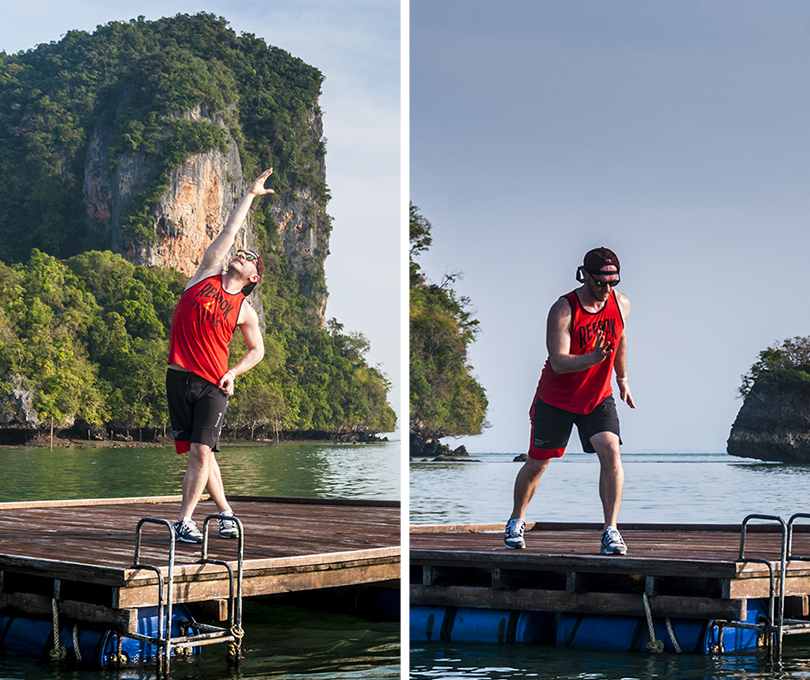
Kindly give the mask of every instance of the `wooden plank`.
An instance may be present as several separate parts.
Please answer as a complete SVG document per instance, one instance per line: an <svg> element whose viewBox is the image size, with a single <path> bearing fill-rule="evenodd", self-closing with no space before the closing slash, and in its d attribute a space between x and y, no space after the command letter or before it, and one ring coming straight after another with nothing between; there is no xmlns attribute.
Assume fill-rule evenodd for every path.
<svg viewBox="0 0 810 680"><path fill-rule="evenodd" d="M152 504L165 503L178 503L182 501L182 496L173 495L169 496L126 497L120 498L51 500L4 502L0 503L0 512L23 509L88 507L111 505L129 505L137 503L148 503ZM206 494L201 497L201 501L209 500L209 496Z"/></svg>
<svg viewBox="0 0 810 680"><path fill-rule="evenodd" d="M182 495L167 495L165 496L156 496L80 499L0 502L0 512L19 509L86 507L116 505L175 503L182 502ZM236 496L228 495L229 502L271 503L280 504L332 506L363 507L382 507L397 508L401 506L400 501L393 501L370 499L333 499L267 496ZM209 494L203 494L200 499L200 503L210 499Z"/></svg>
<svg viewBox="0 0 810 680"><path fill-rule="evenodd" d="M243 564L244 577L281 573L285 571L316 570L323 567L330 568L343 565L369 564L375 562L400 562L401 549L397 547L392 547L295 556L277 558L245 560ZM217 565L192 563L187 565L175 565L173 577L175 581L197 581L227 578L227 574L223 566ZM121 585L127 587L157 584L157 577L153 571L144 569L138 570L128 569ZM235 574L238 563L234 560L223 560L228 562ZM168 567L159 567L165 578L168 574Z"/></svg>
<svg viewBox="0 0 810 680"><path fill-rule="evenodd" d="M509 610L579 613L631 616L646 616L642 595L615 593L573 593L562 591L523 589L510 591L464 586L431 586L411 585L410 596L411 605L446 606ZM657 617L744 620L747 604L745 600L725 600L718 598L675 596L653 596L649 601L652 614Z"/></svg>
<svg viewBox="0 0 810 680"><path fill-rule="evenodd" d="M216 621L222 622L228 620L228 611L229 605L227 599L217 599L208 601L188 603L188 607L195 619L199 620Z"/></svg>
<svg viewBox="0 0 810 680"><path fill-rule="evenodd" d="M57 560L4 555L0 555L0 569L11 572L24 573L31 575L49 578L78 581L86 581L106 586L116 586L124 583L125 570L120 569L67 562Z"/></svg>
<svg viewBox="0 0 810 680"><path fill-rule="evenodd" d="M585 571L640 574L654 576L669 576L673 575L714 577L715 578L733 578L739 576L739 570L735 562L715 562L708 560L683 559L682 560L610 556L540 555L527 553L517 554L513 553L493 555L478 553L443 553L439 555L433 552L411 549L410 554L410 563L414 565L430 564L434 566L453 567L470 566L492 568L515 568L531 570ZM756 574L768 570L762 565L751 566L751 571Z"/></svg>
<svg viewBox="0 0 810 680"><path fill-rule="evenodd" d="M58 610L62 622L71 621L103 625L122 633L137 633L138 613L136 609L115 609L98 605L61 599L58 603ZM52 599L46 596L29 593L0 593L0 609L10 608L28 615L52 617Z"/></svg>
<svg viewBox="0 0 810 680"><path fill-rule="evenodd" d="M736 579L722 582L722 597L727 599L744 598L768 598L770 594L770 578L750 578L748 579ZM792 596L804 595L810 593L810 576L796 577L789 576L785 581L785 596ZM779 585L778 574L775 583L776 594L778 595Z"/></svg>
<svg viewBox="0 0 810 680"><path fill-rule="evenodd" d="M622 523L619 528L622 532L641 531L651 531L667 533L689 532L734 533L739 541L741 524L713 524L705 523L683 524L645 523ZM409 530L411 534L447 533L460 532L478 533L489 532L503 534L505 522L493 524L478 524L410 525ZM525 532L538 531L561 532L574 531L591 531L601 533L603 528L602 523L582 522L526 522ZM781 533L781 526L774 524L749 524L746 529L746 533ZM810 531L810 525L794 525L794 532L801 533Z"/></svg>
<svg viewBox="0 0 810 680"><path fill-rule="evenodd" d="M228 495L228 501L233 502L238 501L243 502L276 503L329 506L370 507L378 507L401 508L401 501L395 501L372 499L305 498L301 497L250 496L236 496Z"/></svg>
<svg viewBox="0 0 810 680"><path fill-rule="evenodd" d="M243 596L248 597L304 590L318 589L400 579L400 563L382 563L357 565L314 571L304 571L246 576L243 581ZM175 602L182 603L227 598L229 594L229 584L226 579L200 580L175 583L173 589ZM119 590L113 604L121 608L130 608L157 605L157 587L139 586Z"/></svg>

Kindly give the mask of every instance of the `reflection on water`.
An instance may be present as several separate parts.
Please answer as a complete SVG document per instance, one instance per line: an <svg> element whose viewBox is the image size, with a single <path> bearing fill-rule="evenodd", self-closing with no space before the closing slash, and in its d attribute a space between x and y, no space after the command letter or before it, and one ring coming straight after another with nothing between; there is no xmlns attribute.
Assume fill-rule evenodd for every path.
<svg viewBox="0 0 810 680"><path fill-rule="evenodd" d="M781 663L760 655L719 656L600 652L559 648L553 646L411 643L411 678L448 680L533 678L552 680L677 678L682 680L810 678L810 642L799 637L786 639ZM620 522L706 523L738 523L750 513L779 515L786 519L798 512L810 512L810 466L795 466L735 458L722 454L623 454L626 479ZM502 523L511 513L513 482L521 464L512 462L514 454L477 454L470 457L481 462L450 463L410 463L410 519L413 524L474 523ZM527 520L602 522L602 510L598 495L599 466L595 455L570 453L550 465L529 508Z"/></svg>
<svg viewBox="0 0 810 680"><path fill-rule="evenodd" d="M398 500L400 492L399 442L375 444L286 444L270 446L223 446L223 451L217 455L227 493L237 495L294 496L320 498L357 498ZM178 456L172 447L161 448L113 449L100 448L50 450L44 449L0 450L0 501L84 498L129 497L179 494L188 456Z"/></svg>
<svg viewBox="0 0 810 680"><path fill-rule="evenodd" d="M810 647L793 645L787 642L781 663L760 654L729 656L690 655L602 652L527 645L507 647L496 647L485 645L443 645L435 644L411 646L411 678L422 680L430 679L453 680L472 679L479 680L501 680L527 678L546 680L622 680L655 678L685 680L709 680L722 679L769 680L810 677Z"/></svg>
<svg viewBox="0 0 810 680"><path fill-rule="evenodd" d="M320 678L331 680L400 678L400 623L367 621L347 615L314 612L291 606L257 604L245 600L245 658L238 671L227 668L224 645L205 646L201 657L172 663L172 680L246 680ZM400 494L400 442L361 445L293 444L242 447L225 445L218 458L227 494L250 495L397 500ZM133 449L0 450L0 501L179 495L188 457L175 455L173 447ZM31 680L87 680L154 679L153 667L112 672L64 666L0 650L0 679Z"/></svg>

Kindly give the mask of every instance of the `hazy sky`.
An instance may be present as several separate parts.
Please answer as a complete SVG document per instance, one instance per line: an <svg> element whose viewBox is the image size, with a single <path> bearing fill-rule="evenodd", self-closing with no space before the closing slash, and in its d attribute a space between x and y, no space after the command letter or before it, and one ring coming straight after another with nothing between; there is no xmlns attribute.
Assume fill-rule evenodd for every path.
<svg viewBox="0 0 810 680"><path fill-rule="evenodd" d="M810 313L803 304L810 249L810 4L799 1L724 0L672 2L537 0L410 0L411 198L433 225L434 246L421 262L434 281L447 272L465 272L456 290L472 298L482 329L469 357L490 398L489 427L483 436L461 439L471 451L525 452L529 440L528 410L545 357L545 326L548 309L560 295L576 287L575 270L587 249L603 245L614 249L623 264L621 290L630 297L628 372L637 410L618 404L626 451L722 451L741 402L737 395L740 379L765 347L789 337L810 334ZM575 435L570 450L581 450Z"/></svg>
<svg viewBox="0 0 810 680"><path fill-rule="evenodd" d="M326 209L334 219L326 270L329 298L326 317L336 317L348 331L360 331L371 341L369 364L380 366L394 385L388 398L396 410L400 410L400 127L400 4L387 0L190 0L135 0L122 4L90 0L55 2L51 0L30 0L22 3L3 2L3 20L0 24L0 50L12 53L59 39L72 28L93 32L98 25L145 16L147 20L184 13L208 12L226 18L237 33L249 32L316 67L325 75L321 104L327 148L327 181L333 198Z"/></svg>

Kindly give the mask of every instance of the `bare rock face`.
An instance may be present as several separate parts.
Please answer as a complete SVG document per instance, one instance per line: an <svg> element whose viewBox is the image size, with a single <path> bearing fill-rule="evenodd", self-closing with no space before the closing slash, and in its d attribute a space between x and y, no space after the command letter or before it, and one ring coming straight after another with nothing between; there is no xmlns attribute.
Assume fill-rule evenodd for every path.
<svg viewBox="0 0 810 680"><path fill-rule="evenodd" d="M0 399L0 428L20 428L24 429L37 428L42 424L33 405L33 395L23 376L13 373L5 376L4 381L10 384L10 394Z"/></svg>
<svg viewBox="0 0 810 680"><path fill-rule="evenodd" d="M768 394L752 391L746 398L734 422L727 444L727 452L731 455L748 458L797 464L810 463L810 404L806 397L790 393L778 394Z"/></svg>
<svg viewBox="0 0 810 680"><path fill-rule="evenodd" d="M107 169L112 133L108 124L100 122L92 134L87 153L83 191L85 199L86 221L89 231L110 244L110 248L134 264L172 267L190 276L195 272L207 247L218 234L248 186L244 178L237 145L227 129L223 116L198 108L185 114L185 118L211 122L227 132L227 152L214 149L194 155L171 171L168 188L150 211L155 238L149 241L140 240L124 232L120 225L129 202L139 194L148 190L157 173L154 163L144 154L121 155L113 171ZM320 312L314 324L322 328L325 317L326 293L309 286L312 268L321 269L328 250L328 219L324 210L305 187L290 196L279 196L271 212L279 228L282 245L298 278L300 291L314 302ZM249 217L233 248L256 248L255 234ZM263 308L259 294L247 297L264 326ZM321 138L320 115L315 115L312 135Z"/></svg>

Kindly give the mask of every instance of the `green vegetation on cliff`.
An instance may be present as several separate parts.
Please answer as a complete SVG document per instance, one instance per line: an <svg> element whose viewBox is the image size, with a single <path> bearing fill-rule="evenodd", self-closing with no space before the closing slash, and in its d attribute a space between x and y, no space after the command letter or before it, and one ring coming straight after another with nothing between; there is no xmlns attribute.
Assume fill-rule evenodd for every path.
<svg viewBox="0 0 810 680"><path fill-rule="evenodd" d="M111 22L92 33L69 31L62 40L12 55L0 51L0 219L0 260L23 261L34 247L58 257L68 257L84 250L108 248L85 233L82 188L86 153L92 131L100 120L112 126L112 167L122 154L144 154L157 168L148 188L132 201L121 227L140 238L153 238L146 212L165 189L169 170L193 154L225 145L225 131L209 121L191 119L185 115L195 107L225 116L229 130L237 142L245 176L253 178L266 167L274 167L273 185L278 194L296 187L311 187L324 202L329 193L319 171L325 152L322 140L312 138L309 116L316 107L323 75L315 68L249 34L237 36L224 19L205 13L148 21ZM277 240L268 201L257 204L255 220L264 248Z"/></svg>
<svg viewBox="0 0 810 680"><path fill-rule="evenodd" d="M478 321L472 317L469 298L458 295L452 287L456 277L447 275L439 286L427 280L416 259L419 254L427 250L432 242L430 223L411 205L410 214L410 433L419 437L435 439L439 437L481 434L488 404L484 389L471 374L472 368L467 361L468 346L473 342L478 329Z"/></svg>
<svg viewBox="0 0 810 680"><path fill-rule="evenodd" d="M177 271L134 266L110 251L111 243L88 228L83 188L90 141L99 125L110 131L109 172L124 156L147 158L148 186L129 203L119 225L124 233L147 242L155 236L148 211L166 189L170 170L197 153L225 147L229 133L238 147L243 173L250 180L272 165L275 195L254 203L251 219L259 248L266 254L264 279L254 295L261 294L267 324L265 361L237 381L228 416L231 426L265 425L284 430L363 430L383 433L395 429L395 416L386 399L389 385L384 375L364 361L369 343L332 320L323 331L312 326L326 290L322 262L313 254L303 272L295 272L282 249L272 211L273 202L306 189L329 227L324 208L329 197L323 174L325 147L316 125L322 73L304 62L250 34L236 35L223 19L206 13L147 21L143 18L99 26L95 32L69 31L62 40L12 55L0 51L0 397L18 387L31 393L37 415L63 423L75 418L125 427L160 426L166 419L164 385L169 319L187 279ZM238 332L231 349L234 361L245 350Z"/></svg>
<svg viewBox="0 0 810 680"><path fill-rule="evenodd" d="M26 264L0 265L0 374L18 377L0 382L0 388L6 397L17 384L32 390L34 407L40 418L61 422L74 416L90 423L103 423L125 428L162 425L166 421L165 380L169 325L174 308L187 278L173 270L154 267L136 267L109 251L87 251L62 262L36 249ZM386 402L387 381L379 371L366 365L367 341L358 333L344 334L341 324L331 320L327 330L286 327L265 337L267 358L237 381L227 416L229 426L245 428L263 425L280 430L337 430L355 427L374 432L394 430L394 414ZM245 348L237 332L231 354L237 360Z"/></svg>
<svg viewBox="0 0 810 680"><path fill-rule="evenodd" d="M745 398L754 391L761 394L791 393L810 397L810 336L804 337L797 336L785 340L779 345L767 348L759 353L759 358L742 378L742 383L739 389L740 395Z"/></svg>

